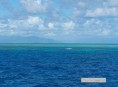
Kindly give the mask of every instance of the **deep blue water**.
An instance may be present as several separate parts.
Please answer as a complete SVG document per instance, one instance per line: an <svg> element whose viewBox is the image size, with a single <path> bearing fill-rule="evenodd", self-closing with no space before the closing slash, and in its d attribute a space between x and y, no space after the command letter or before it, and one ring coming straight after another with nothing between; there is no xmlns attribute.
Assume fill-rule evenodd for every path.
<svg viewBox="0 0 118 87"><path fill-rule="evenodd" d="M27 46L22 46L6 45L2 45L4 46L0 46L0 87L118 87L118 47L112 46L114 47L107 47L101 46L97 47L92 47L86 46L88 47L74 46L69 46L73 49L68 49L68 47L66 46L51 46L47 47L37 46L31 46L33 45ZM83 77L102 77L107 78L107 83L81 83L80 80Z"/></svg>

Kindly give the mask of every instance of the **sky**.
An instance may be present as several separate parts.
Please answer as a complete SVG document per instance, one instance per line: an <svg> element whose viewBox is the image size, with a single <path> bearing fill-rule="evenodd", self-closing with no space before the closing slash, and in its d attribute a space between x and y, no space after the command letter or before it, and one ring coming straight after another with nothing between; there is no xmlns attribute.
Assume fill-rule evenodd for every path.
<svg viewBox="0 0 118 87"><path fill-rule="evenodd" d="M42 38L45 39L49 39L49 44L52 40L59 43L118 43L118 0L0 0L0 39L1 41L1 36L3 40L5 36L6 37L12 37L35 38L40 38L38 39L41 43ZM12 42L13 41L9 41L7 38L8 42Z"/></svg>

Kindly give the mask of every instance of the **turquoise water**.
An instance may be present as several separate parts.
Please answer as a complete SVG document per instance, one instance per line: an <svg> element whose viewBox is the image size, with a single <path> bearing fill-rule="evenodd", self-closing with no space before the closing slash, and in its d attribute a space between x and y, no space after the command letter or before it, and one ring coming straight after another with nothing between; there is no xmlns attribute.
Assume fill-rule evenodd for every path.
<svg viewBox="0 0 118 87"><path fill-rule="evenodd" d="M116 44L0 44L0 87L118 87L118 45ZM107 83L81 83L79 79L83 77L102 77L107 78Z"/></svg>

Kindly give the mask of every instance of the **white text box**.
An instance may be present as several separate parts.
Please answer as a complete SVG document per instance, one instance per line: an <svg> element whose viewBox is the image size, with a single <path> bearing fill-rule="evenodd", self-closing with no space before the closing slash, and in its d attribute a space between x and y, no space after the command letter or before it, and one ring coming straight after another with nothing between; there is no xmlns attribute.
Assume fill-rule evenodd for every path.
<svg viewBox="0 0 118 87"><path fill-rule="evenodd" d="M100 83L105 83L106 82L106 78L81 78L81 82L91 83L95 82Z"/></svg>

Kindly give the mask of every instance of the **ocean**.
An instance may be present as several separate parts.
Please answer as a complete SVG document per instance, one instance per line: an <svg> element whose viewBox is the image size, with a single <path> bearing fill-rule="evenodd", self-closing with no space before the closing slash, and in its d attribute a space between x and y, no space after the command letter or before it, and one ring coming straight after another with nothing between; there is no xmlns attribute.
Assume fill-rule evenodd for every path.
<svg viewBox="0 0 118 87"><path fill-rule="evenodd" d="M118 87L118 45L116 44L0 44L0 87ZM81 83L80 79L83 78L89 78L87 77L100 78L104 78L108 79L106 83Z"/></svg>

